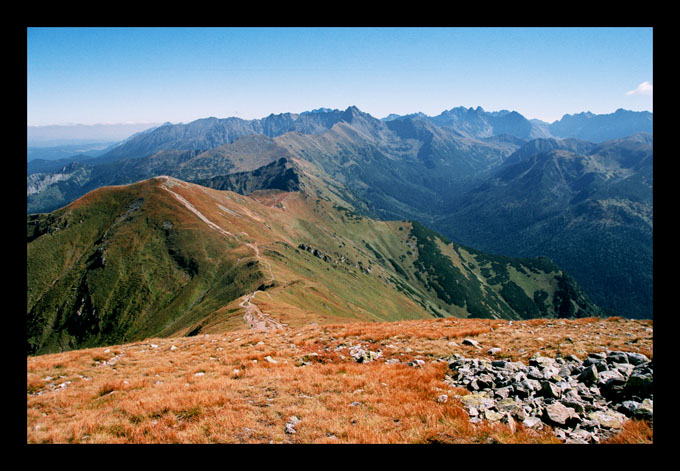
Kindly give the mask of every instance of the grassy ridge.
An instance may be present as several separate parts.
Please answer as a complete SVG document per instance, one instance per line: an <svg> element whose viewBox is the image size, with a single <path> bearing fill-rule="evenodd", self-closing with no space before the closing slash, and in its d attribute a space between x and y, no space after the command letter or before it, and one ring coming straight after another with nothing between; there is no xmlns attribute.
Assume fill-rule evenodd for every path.
<svg viewBox="0 0 680 471"><path fill-rule="evenodd" d="M228 253L234 245L204 229L189 212L168 200L168 195L149 185L140 185L129 188L104 191L90 203L70 206L51 215L38 218L38 226L52 220L51 230L28 243L28 351L33 353L115 343L150 335L172 332L211 312L230 300L248 292L263 279L258 268L247 264L237 267Z"/></svg>
<svg viewBox="0 0 680 471"><path fill-rule="evenodd" d="M499 258L454 244L418 223L374 221L324 199L303 193L257 192L249 197L161 177L125 187L100 189L49 215L28 215L27 229L28 271L28 353L45 353L136 340L151 336L184 335L245 327L242 296L260 290L251 302L274 321L291 326L344 321L391 321L455 316L516 319L534 317L576 316L594 310L571 281L549 261Z"/></svg>

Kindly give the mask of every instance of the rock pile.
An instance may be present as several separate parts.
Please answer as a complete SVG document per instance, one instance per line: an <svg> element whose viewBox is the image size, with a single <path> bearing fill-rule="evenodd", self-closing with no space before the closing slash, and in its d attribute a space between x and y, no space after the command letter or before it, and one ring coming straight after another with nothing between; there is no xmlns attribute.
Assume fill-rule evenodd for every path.
<svg viewBox="0 0 680 471"><path fill-rule="evenodd" d="M349 354L353 357L356 362L361 363L365 363L373 361L381 357L383 353L379 350L376 352L369 350L365 350L359 346L353 346L350 350Z"/></svg>
<svg viewBox="0 0 680 471"><path fill-rule="evenodd" d="M310 246L302 243L298 245L298 248L306 251L318 258L329 263L335 263L335 261L329 256L323 252L316 248Z"/></svg>
<svg viewBox="0 0 680 471"><path fill-rule="evenodd" d="M458 397L467 409L471 422L478 423L485 419L492 422L497 421L508 424L513 431L517 421L529 428L540 429L545 424L552 427L556 436L568 443L598 443L616 432L627 418L653 420L653 362L643 354L618 351L599 352L592 353L583 361L573 355L553 359L537 355L531 358L528 366L521 362L465 358L457 354L448 360L450 372L444 381L453 386L467 388L472 394Z"/></svg>

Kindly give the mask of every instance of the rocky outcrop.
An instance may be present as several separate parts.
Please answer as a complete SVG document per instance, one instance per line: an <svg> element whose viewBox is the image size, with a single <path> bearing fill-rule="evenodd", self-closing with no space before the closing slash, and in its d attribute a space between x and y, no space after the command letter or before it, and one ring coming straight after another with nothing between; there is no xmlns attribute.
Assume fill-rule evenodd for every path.
<svg viewBox="0 0 680 471"><path fill-rule="evenodd" d="M527 428L539 429L546 425L552 427L556 436L568 443L598 443L612 435L622 427L624 421L631 418L653 421L653 362L643 354L615 351L598 353L591 353L583 362L575 356L552 358L540 356L533 356L528 363L470 358L455 355L448 360L450 372L445 381L452 386L466 388L472 393L459 397L470 417L472 424L484 420L509 424L513 429L517 421Z"/></svg>
<svg viewBox="0 0 680 471"><path fill-rule="evenodd" d="M318 249L303 243L298 245L298 248L306 251L326 262L331 263L336 263L334 259Z"/></svg>

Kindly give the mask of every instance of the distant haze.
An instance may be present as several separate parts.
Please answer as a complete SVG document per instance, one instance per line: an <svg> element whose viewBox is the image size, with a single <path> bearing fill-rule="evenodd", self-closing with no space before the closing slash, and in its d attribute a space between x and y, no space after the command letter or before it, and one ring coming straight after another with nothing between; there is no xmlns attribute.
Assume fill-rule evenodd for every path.
<svg viewBox="0 0 680 471"><path fill-rule="evenodd" d="M53 146L73 144L79 144L99 142L116 142L126 139L134 134L160 125L162 123L125 123L123 124L104 124L86 125L82 124L64 125L27 126L27 138L28 146Z"/></svg>

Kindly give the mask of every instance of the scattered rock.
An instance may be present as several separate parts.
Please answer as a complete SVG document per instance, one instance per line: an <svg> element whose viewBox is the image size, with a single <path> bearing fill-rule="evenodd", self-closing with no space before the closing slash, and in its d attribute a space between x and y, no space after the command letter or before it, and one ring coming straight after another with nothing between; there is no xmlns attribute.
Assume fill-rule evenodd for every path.
<svg viewBox="0 0 680 471"><path fill-rule="evenodd" d="M596 367L591 365L591 366L586 368L582 371L578 377L578 381L588 385L594 384L597 380L598 374Z"/></svg>
<svg viewBox="0 0 680 471"><path fill-rule="evenodd" d="M568 420L575 418L579 418L575 410L566 406L559 402L557 402L547 406L544 410L544 416L545 422L551 425L566 425Z"/></svg>
<svg viewBox="0 0 680 471"><path fill-rule="evenodd" d="M525 427L533 429L539 429L543 426L542 422L539 418L535 417L527 417L522 423Z"/></svg>
<svg viewBox="0 0 680 471"><path fill-rule="evenodd" d="M592 353L583 361L575 356L552 358L536 355L529 359L529 365L519 362L465 358L458 354L446 359L450 370L444 379L450 386L467 388L472 393L457 397L469 414L471 423L479 423L484 420L505 423L513 428L516 420L526 427L538 430L545 424L550 425L556 436L567 443L599 443L620 429L627 418L653 420L653 362L643 355L609 351Z"/></svg>
<svg viewBox="0 0 680 471"><path fill-rule="evenodd" d="M616 429L621 428L626 417L622 414L611 410L605 411L597 411L592 413L588 415L588 418L598 423L601 427L610 428L614 428Z"/></svg>
<svg viewBox="0 0 680 471"><path fill-rule="evenodd" d="M635 352L625 352L629 363L636 366L640 364L645 363L650 361L648 357L647 357L643 354Z"/></svg>
<svg viewBox="0 0 680 471"><path fill-rule="evenodd" d="M350 349L349 354L354 358L356 362L361 363L365 363L373 361L382 356L382 352L379 350L376 352L368 350L365 350L359 346L355 346Z"/></svg>
<svg viewBox="0 0 680 471"><path fill-rule="evenodd" d="M505 413L501 419L501 423L508 425L513 434L516 430L516 426L515 421L511 415L512 414L506 413Z"/></svg>
<svg viewBox="0 0 680 471"><path fill-rule="evenodd" d="M468 394L470 395L461 396L460 399L467 407L472 407L483 410L495 406L495 400L483 394Z"/></svg>
<svg viewBox="0 0 680 471"><path fill-rule="evenodd" d="M295 428L301 421L299 418L293 415L294 416L289 417L289 418L285 425L285 433L290 434L296 434L297 432L296 428Z"/></svg>
<svg viewBox="0 0 680 471"><path fill-rule="evenodd" d="M498 412L494 411L490 409L487 409L484 413L484 415L487 421L492 422L500 421L502 419L504 415Z"/></svg>

